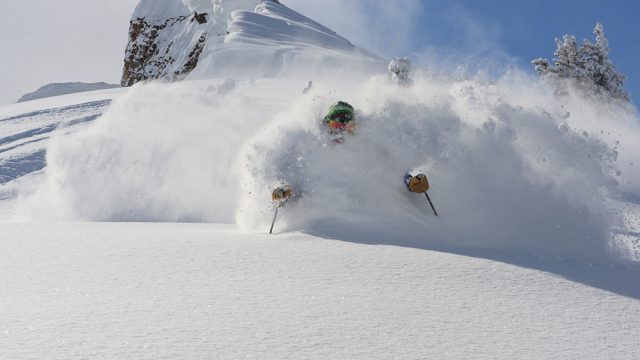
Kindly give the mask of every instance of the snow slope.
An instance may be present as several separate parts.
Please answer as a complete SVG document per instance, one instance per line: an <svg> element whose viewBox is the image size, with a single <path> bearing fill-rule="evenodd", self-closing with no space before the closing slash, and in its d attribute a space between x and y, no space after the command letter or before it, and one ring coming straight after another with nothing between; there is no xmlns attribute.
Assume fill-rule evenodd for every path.
<svg viewBox="0 0 640 360"><path fill-rule="evenodd" d="M67 95L0 108L0 358L71 358L381 358L632 358L636 357L640 293L640 172L636 166L640 132L638 111L629 104L585 97L571 91L560 97L528 75L513 71L493 81L416 72L411 87L395 87L381 68L362 66L379 62L320 25L273 3L263 3L252 12L224 13L221 1L177 1L188 8L184 22L204 3L233 18L223 46L201 48L206 57L186 82L139 84L131 88ZM320 124L325 111L336 100L346 100L357 108L358 132L336 145ZM432 184L430 194L441 216L432 216L424 197L406 192L401 180L406 171L427 173ZM274 186L283 182L291 183L297 195L280 211L273 236L266 236L275 208L269 197ZM190 30L178 34L194 39Z"/></svg>
<svg viewBox="0 0 640 360"><path fill-rule="evenodd" d="M632 359L637 356L640 327L640 288L637 274L577 264L535 261L542 271L479 258L402 247L365 245L293 233L273 236L240 233L234 226L195 224L70 224L0 224L0 337L1 359L58 359L81 358L118 359L445 359Z"/></svg>
<svg viewBox="0 0 640 360"><path fill-rule="evenodd" d="M139 84L133 87L48 98L0 108L0 357L12 359L47 358L200 358L321 359L456 358L461 359L634 358L638 352L640 301L640 174L636 165L640 130L636 108L570 93L560 98L538 81L516 71L490 82L475 78L461 79L417 71L411 87L397 87L383 74L370 69L352 76L349 62L332 77L312 69L303 76L247 79L222 78L180 82ZM357 108L358 130L342 144L332 142L320 122L330 103L345 99ZM424 198L407 192L400 181L406 170L428 173L433 188L429 191L441 216L433 217ZM272 237L266 234L275 209L269 198L272 188L281 181L290 183L298 195L280 211ZM277 36L253 49L263 56L272 50L297 53L285 30L282 44ZM249 49L255 33L240 31L229 37L229 48ZM258 13L235 13L246 30ZM220 58L236 59L232 51Z"/></svg>
<svg viewBox="0 0 640 360"><path fill-rule="evenodd" d="M49 142L52 136L63 136L80 130L98 118L109 105L112 99L125 89L113 89L53 97L5 106L0 108L0 218L5 220L13 216L11 211L19 194L27 192L38 186L39 180L42 175L41 170L46 167L46 154Z"/></svg>
<svg viewBox="0 0 640 360"><path fill-rule="evenodd" d="M41 169L45 167L45 153L50 137L54 134L66 134L79 130L100 116L110 103L119 90L106 90L108 91L86 92L78 95L51 97L43 100L31 101L27 103L11 105L0 108L0 184L5 184L22 176Z"/></svg>

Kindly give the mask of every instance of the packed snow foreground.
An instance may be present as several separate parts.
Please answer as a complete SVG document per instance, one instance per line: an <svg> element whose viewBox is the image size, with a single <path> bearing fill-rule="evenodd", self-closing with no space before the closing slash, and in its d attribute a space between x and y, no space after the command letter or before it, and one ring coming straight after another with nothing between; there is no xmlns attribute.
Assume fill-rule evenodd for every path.
<svg viewBox="0 0 640 360"><path fill-rule="evenodd" d="M58 223L54 224L1 224L0 281L0 306L0 343L3 359L57 359L84 358L117 359L325 359L633 359L637 355L640 306L637 276L617 270L556 262L521 261L517 266L476 256L466 256L394 246L375 246L325 239L293 232L276 236L240 233L232 226L189 224Z"/></svg>

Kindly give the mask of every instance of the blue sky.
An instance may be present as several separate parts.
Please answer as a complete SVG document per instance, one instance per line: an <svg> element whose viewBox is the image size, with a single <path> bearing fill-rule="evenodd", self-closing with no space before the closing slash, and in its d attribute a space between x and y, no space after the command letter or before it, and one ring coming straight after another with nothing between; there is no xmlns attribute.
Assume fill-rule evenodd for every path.
<svg viewBox="0 0 640 360"><path fill-rule="evenodd" d="M481 68L494 67L499 74L503 62L514 62L533 73L529 60L539 57L553 58L554 38L570 33L581 39L593 39L592 30L597 20L602 22L611 45L611 57L619 70L628 76L626 85L636 105L640 100L640 68L637 64L640 57L640 0L556 0L321 0L280 0L284 4L333 29L353 42L386 56L411 56L431 66L451 66L460 63ZM0 11L5 17L0 23L0 32L3 36L0 63L0 105L12 103L23 94L51 82L83 81L87 82L102 81L116 83L120 80L129 19L138 0L24 0L0 2Z"/></svg>
<svg viewBox="0 0 640 360"><path fill-rule="evenodd" d="M640 98L640 42L638 38L640 34L640 1L636 0L565 0L561 1L541 0L534 1L528 0L455 0L451 1L428 1L420 22L416 24L419 33L425 36L415 36L411 48L430 47L451 47L471 52L485 49L474 48L468 43L470 34L465 32L470 28L482 32L489 37L489 45L510 55L516 57L521 66L529 68L529 60L540 57L552 58L555 47L554 39L568 33L573 34L581 41L585 38L595 41L592 32L596 22L602 22L611 48L610 56L619 71L627 75L627 87L637 105ZM466 30L460 26L466 15ZM458 14L457 20L451 16Z"/></svg>
<svg viewBox="0 0 640 360"><path fill-rule="evenodd" d="M554 39L568 33L575 35L580 42L585 38L595 41L592 32L597 21L602 22L611 48L610 56L619 71L628 76L626 85L636 105L640 100L640 40L640 0L415 0L326 0L319 2L304 0L282 0L286 4L327 25L356 43L386 56L410 56L418 61L422 59L427 65L452 67L461 63L472 68L501 67L500 61L514 63L533 73L533 68L529 63L534 58L545 57L551 60L555 49Z"/></svg>

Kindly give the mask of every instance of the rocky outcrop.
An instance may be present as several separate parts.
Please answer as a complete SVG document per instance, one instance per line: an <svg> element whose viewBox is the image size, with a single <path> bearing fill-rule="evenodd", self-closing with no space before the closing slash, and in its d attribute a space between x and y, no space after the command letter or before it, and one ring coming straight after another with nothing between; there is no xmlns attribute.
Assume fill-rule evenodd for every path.
<svg viewBox="0 0 640 360"><path fill-rule="evenodd" d="M203 44L206 40L206 29L201 29L202 33L189 52L188 60L181 64L177 62L180 54L184 49L177 53L171 49L175 46L176 40L168 36L176 27L188 27L188 22L195 22L199 25L206 24L207 14L194 13L190 20L187 16L179 16L167 19L159 23L155 21L149 21L144 18L138 18L131 21L129 35L129 42L127 47L121 86L130 86L138 82L150 79L164 78L171 80L181 77L193 70L197 64L198 58L203 48Z"/></svg>
<svg viewBox="0 0 640 360"><path fill-rule="evenodd" d="M156 0L140 0L130 23L129 40L126 50L121 86L130 86L138 82L153 79L162 79L170 81L184 79L197 65L208 42L221 43L226 32L231 12L237 10L252 10L262 1L256 0L168 0L160 2Z"/></svg>

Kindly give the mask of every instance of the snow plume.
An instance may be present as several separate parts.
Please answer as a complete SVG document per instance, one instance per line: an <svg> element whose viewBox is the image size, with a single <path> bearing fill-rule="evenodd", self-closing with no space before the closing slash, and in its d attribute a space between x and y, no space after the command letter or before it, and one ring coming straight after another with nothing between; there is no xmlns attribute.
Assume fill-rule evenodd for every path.
<svg viewBox="0 0 640 360"><path fill-rule="evenodd" d="M243 139L265 120L258 105L247 106L247 96L228 96L235 93L236 82L229 80L215 86L193 89L186 83L171 85L150 84L134 87L120 99L88 131L52 140L47 156L48 170L46 183L30 201L39 205L26 207L26 215L58 219L113 221L203 221L232 222L234 217L233 205L238 192L238 178L233 176L234 155L241 146Z"/></svg>
<svg viewBox="0 0 640 360"><path fill-rule="evenodd" d="M306 81L291 79L192 82L136 85L87 131L53 140L49 150L46 182L34 195L22 201L22 215L82 220L237 222L245 232L267 232L275 209L269 196L275 184L289 182L298 195L281 210L275 232L302 231L333 238L363 242L433 247L488 249L542 257L608 263L616 259L609 241L611 229L625 221L613 202L625 193L639 193L640 176L632 164L639 132L635 110L615 104L603 104L568 95L561 101L532 77L515 72L491 84L471 79L460 81L418 72L410 89L390 85L385 74L378 75L365 81L331 80L316 81L310 94L301 94ZM324 111L336 100L346 100L357 108L358 132L336 145L319 125ZM409 193L401 183L405 171L426 172L432 184L430 194L441 216L434 218L424 196Z"/></svg>
<svg viewBox="0 0 640 360"><path fill-rule="evenodd" d="M284 179L302 194L283 209L278 225L283 230L302 230L329 237L377 243L446 245L456 247L488 248L547 257L602 261L609 256L608 231L619 219L608 211L605 200L617 187L615 160L618 154L601 139L590 136L545 90L525 85L530 78L504 79L494 86L471 81L451 82L422 75L411 90L389 87L382 76L354 89L346 89L336 97L350 100L360 110L358 135L346 139L345 144L336 145L320 131L316 120L327 104L312 102L294 107L278 116L268 129L251 140L245 154L245 197L238 210L238 223L249 231L266 231L273 211L265 191ZM442 217L436 218L432 215L424 197L407 192L400 181L406 170L429 174L432 184L431 195ZM598 107L592 105L582 110L595 111Z"/></svg>
<svg viewBox="0 0 640 360"><path fill-rule="evenodd" d="M314 19L326 25L334 30L339 34L349 34L349 38L356 44L383 55L391 56L406 53L411 48L409 40L420 20L420 16L425 10L424 1L414 0L393 1L379 0L327 0L321 1L295 0L283 0L282 3L291 8L304 14L314 14Z"/></svg>

